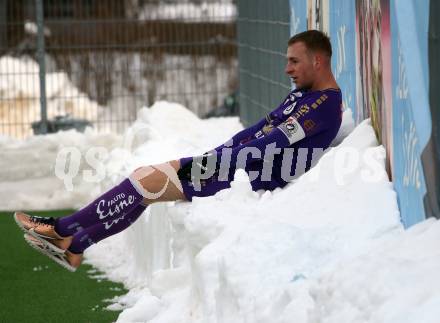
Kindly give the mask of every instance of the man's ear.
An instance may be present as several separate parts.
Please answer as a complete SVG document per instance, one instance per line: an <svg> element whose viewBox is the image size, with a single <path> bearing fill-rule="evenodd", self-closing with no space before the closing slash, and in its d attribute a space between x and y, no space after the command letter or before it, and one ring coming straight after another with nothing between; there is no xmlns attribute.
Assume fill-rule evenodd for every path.
<svg viewBox="0 0 440 323"><path fill-rule="evenodd" d="M325 58L324 57L321 53L316 53L313 58L313 67L316 68L321 68L323 66Z"/></svg>
<svg viewBox="0 0 440 323"><path fill-rule="evenodd" d="M314 68L318 68L321 64L321 58L318 54L314 54L313 57L313 66Z"/></svg>

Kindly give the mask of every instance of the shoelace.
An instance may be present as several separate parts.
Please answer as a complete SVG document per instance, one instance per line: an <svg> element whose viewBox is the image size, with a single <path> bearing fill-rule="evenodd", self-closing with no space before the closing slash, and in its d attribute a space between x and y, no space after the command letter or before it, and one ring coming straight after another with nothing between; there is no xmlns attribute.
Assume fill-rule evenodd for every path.
<svg viewBox="0 0 440 323"><path fill-rule="evenodd" d="M55 221L56 220L52 217L45 217L35 216L31 216L29 220L35 223L49 226L53 226Z"/></svg>

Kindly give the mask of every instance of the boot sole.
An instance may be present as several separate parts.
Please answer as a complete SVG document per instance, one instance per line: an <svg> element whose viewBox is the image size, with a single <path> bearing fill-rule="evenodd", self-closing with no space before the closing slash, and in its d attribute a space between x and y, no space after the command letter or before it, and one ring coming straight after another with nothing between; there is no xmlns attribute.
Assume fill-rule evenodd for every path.
<svg viewBox="0 0 440 323"><path fill-rule="evenodd" d="M54 238L39 234L34 231L33 228L29 229L26 229L23 225L18 219L17 214L19 212L14 212L14 219L16 223L19 227L24 233L29 234L41 241L44 244L55 252L59 253L63 253L66 251L65 250L58 247L53 244L49 241L47 240L55 240Z"/></svg>
<svg viewBox="0 0 440 323"><path fill-rule="evenodd" d="M75 272L77 268L74 267L69 264L65 258L65 254L56 252L46 245L46 243L42 242L42 240L27 233L25 233L24 238L26 241L31 247L39 252L44 255L48 257L63 267L71 272Z"/></svg>

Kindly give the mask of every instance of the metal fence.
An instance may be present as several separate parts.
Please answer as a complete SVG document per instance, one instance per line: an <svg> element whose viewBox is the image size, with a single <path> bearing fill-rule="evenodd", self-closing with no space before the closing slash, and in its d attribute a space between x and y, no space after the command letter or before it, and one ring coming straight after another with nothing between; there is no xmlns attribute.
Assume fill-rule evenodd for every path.
<svg viewBox="0 0 440 323"><path fill-rule="evenodd" d="M240 116L243 123L249 125L253 123L275 108L289 91L291 87L290 81L284 72L287 43L290 36L290 12L289 1L285 0L268 1L264 0L239 0L238 5L238 40L239 50Z"/></svg>
<svg viewBox="0 0 440 323"><path fill-rule="evenodd" d="M136 117L136 112L143 106L148 106L159 100L179 102L201 116L222 105L224 98L237 90L236 9L235 0L187 1L134 0L130 1L110 0L103 1L77 0L0 0L0 134L21 138L32 134L31 123L41 119L41 105L46 105L47 118L52 121L55 117L69 115L73 118L88 120L99 130L123 131ZM42 59L38 62L38 45L44 43ZM37 18L39 1L43 3L41 22ZM39 95L45 85L44 96Z"/></svg>

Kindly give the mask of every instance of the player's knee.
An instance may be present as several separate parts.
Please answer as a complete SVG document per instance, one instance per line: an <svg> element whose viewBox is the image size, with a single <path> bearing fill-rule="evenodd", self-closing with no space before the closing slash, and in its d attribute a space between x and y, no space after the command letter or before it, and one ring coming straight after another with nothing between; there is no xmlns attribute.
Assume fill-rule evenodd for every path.
<svg viewBox="0 0 440 323"><path fill-rule="evenodd" d="M141 195L145 198L151 199L151 191L154 191L157 184L157 177L155 173L157 170L151 166L143 166L134 170L129 176L132 183L136 188Z"/></svg>
<svg viewBox="0 0 440 323"><path fill-rule="evenodd" d="M168 163L151 166L145 166L137 168L129 177L133 184L143 196L146 199L150 201L159 200L157 201L166 200L176 200L171 198L168 195L172 194L176 189L182 191L181 184L177 176L175 165Z"/></svg>
<svg viewBox="0 0 440 323"><path fill-rule="evenodd" d="M136 169L131 173L129 177L133 180L140 182L149 176L153 174L156 170L151 166L143 166Z"/></svg>

